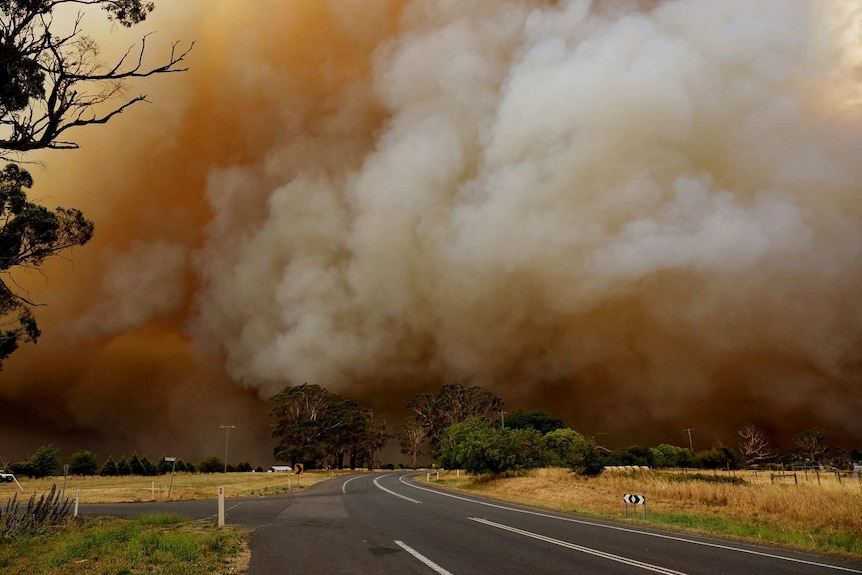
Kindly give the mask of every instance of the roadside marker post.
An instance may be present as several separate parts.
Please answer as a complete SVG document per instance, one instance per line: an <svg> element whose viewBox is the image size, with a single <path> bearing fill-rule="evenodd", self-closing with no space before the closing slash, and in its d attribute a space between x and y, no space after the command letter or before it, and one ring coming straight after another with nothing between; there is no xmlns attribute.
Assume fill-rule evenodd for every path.
<svg viewBox="0 0 862 575"><path fill-rule="evenodd" d="M224 527L225 523L224 493L224 487L220 486L218 489L218 527Z"/></svg>
<svg viewBox="0 0 862 575"><path fill-rule="evenodd" d="M76 491L74 503L74 510L73 517L77 517L78 515L79 504L80 494L80 489L76 489Z"/></svg>
<svg viewBox="0 0 862 575"><path fill-rule="evenodd" d="M625 507L625 516L628 517L628 504L630 503L635 506L641 503L644 507L644 520L647 516L646 497L644 496L632 494L625 494L623 498ZM634 507L634 513L635 517L637 516L636 507Z"/></svg>

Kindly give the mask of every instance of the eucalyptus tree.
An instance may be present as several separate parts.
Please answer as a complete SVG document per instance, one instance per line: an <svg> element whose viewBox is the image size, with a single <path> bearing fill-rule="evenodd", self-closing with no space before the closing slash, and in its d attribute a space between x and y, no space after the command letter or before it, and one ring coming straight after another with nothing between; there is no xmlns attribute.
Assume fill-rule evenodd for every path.
<svg viewBox="0 0 862 575"><path fill-rule="evenodd" d="M99 45L83 33L84 13L99 9L113 22L127 28L144 21L154 8L154 3L143 0L0 0L0 160L25 161L29 152L41 149L74 149L78 147L70 132L86 126L104 124L133 105L146 101L145 94L129 96L126 82L131 79L184 71L183 63L194 43L181 47L175 43L166 57L154 66L144 66L147 36L109 65L99 61ZM93 225L79 210L64 208L49 209L27 200L26 191L34 185L30 173L11 162L0 174L0 279L0 365L25 342L36 342L41 334L32 311L34 304L18 286L12 274L17 269L40 269L44 261L70 247L84 245L93 235ZM70 20L57 16L59 8L76 6L82 11Z"/></svg>
<svg viewBox="0 0 862 575"><path fill-rule="evenodd" d="M319 467L327 465L343 468L345 455L349 458L349 466L354 469L361 460L367 465L373 465L375 453L389 440L383 419L375 419L371 410L363 407L354 401L343 397L316 384L304 384L296 387L287 386L271 398L272 407L269 414L274 420L272 436L278 440L273 452L277 460L292 463L304 463Z"/></svg>
<svg viewBox="0 0 862 575"><path fill-rule="evenodd" d="M480 418L490 422L497 418L504 404L503 400L492 393L477 386L467 387L458 383L449 383L442 386L436 395L429 392L419 393L410 400L406 407L413 412L411 426L420 425L426 429L430 454L434 456L438 455L440 444L450 426L463 422L471 418ZM409 427L405 422L401 428L400 442L411 440L402 438L403 434L408 432Z"/></svg>

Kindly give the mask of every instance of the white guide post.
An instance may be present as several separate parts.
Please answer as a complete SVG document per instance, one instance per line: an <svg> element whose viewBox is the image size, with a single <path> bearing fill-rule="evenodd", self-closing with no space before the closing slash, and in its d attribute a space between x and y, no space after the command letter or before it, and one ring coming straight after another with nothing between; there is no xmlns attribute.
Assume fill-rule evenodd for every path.
<svg viewBox="0 0 862 575"><path fill-rule="evenodd" d="M225 519L224 496L224 487L220 486L218 489L218 526L222 528L225 524Z"/></svg>

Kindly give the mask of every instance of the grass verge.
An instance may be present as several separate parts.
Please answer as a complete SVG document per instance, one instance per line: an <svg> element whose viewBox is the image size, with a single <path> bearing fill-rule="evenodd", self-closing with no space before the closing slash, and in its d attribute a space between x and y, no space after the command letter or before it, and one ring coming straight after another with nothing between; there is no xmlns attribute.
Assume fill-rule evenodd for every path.
<svg viewBox="0 0 862 575"><path fill-rule="evenodd" d="M229 498L278 494L306 488L318 482L328 479L341 472L311 471L300 476L284 473L247 473L177 474L171 482L170 476L145 477L141 476L111 477L92 476L88 477L70 476L66 482L65 497L71 500L80 490L80 503L109 503L207 499L216 499L219 486L225 487L225 496ZM19 498L26 498L33 494L47 493L54 483L62 488L64 482L62 477L37 479L19 478L24 491L19 494ZM20 490L15 483L0 483L0 502L4 502Z"/></svg>
<svg viewBox="0 0 862 575"><path fill-rule="evenodd" d="M0 541L0 571L5 575L64 575L68 574L93 575L201 575L208 574L227 575L240 574L246 571L249 555L243 532L233 529L216 527L173 515L155 514L133 519L100 518L84 521L73 521L48 533L36 536L18 537Z"/></svg>
<svg viewBox="0 0 862 575"><path fill-rule="evenodd" d="M773 484L767 477L737 473L732 476L687 474L654 472L622 475L603 475L597 478L583 478L562 469L545 469L498 477L457 475L453 472L441 473L439 481L431 480L448 487L508 501L593 517L666 527L671 529L840 556L857 560L862 559L862 491L857 483L817 480L786 484ZM629 518L625 517L622 496L628 492L645 496L648 504L648 520L642 519L643 508L638 506L636 519L630 505Z"/></svg>

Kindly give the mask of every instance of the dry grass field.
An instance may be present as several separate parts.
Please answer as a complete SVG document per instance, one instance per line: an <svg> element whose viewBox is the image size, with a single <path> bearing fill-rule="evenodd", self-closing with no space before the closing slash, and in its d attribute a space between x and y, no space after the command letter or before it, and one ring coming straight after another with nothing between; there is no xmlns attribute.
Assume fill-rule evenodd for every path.
<svg viewBox="0 0 862 575"><path fill-rule="evenodd" d="M624 519L623 494L644 495L647 501L647 522L673 528L790 546L801 549L862 557L862 482L845 477L840 483L834 473L797 473L797 484L792 477L777 478L773 484L769 472L702 473L658 472L603 474L597 478L580 477L562 469L543 469L498 479L458 477L454 471L440 473L440 483L501 499L558 510L607 518ZM634 506L629 505L629 521L642 521L643 507L637 506L638 518L633 517Z"/></svg>
<svg viewBox="0 0 862 575"><path fill-rule="evenodd" d="M117 477L89 477L71 476L66 480L65 495L71 500L80 489L80 504L203 499L217 499L218 486L224 486L226 498L235 497L269 495L304 488L332 477L339 472L311 471L298 476L286 473L254 473L176 474L173 478L173 485L169 475L150 477L137 476ZM38 495L45 493L55 484L62 489L65 480L62 476L36 480L24 478L19 479L23 491L14 483L0 483L0 504L4 504L17 491L19 499L27 499L34 493Z"/></svg>

